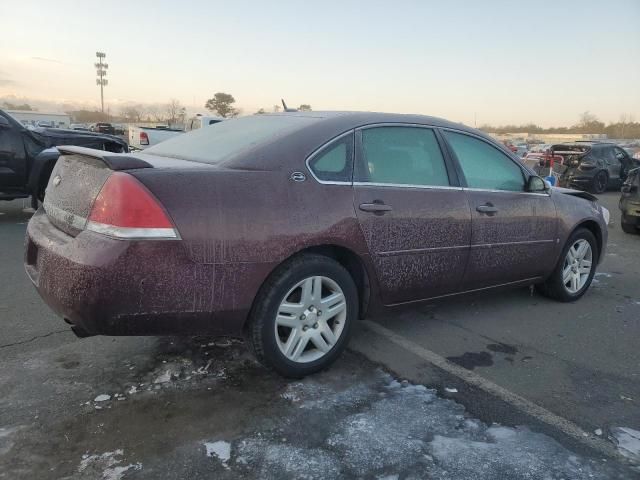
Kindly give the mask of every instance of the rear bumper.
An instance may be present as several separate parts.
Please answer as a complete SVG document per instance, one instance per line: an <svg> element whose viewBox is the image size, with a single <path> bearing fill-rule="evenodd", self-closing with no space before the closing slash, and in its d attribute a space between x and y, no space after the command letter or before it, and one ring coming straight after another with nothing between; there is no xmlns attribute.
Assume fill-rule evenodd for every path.
<svg viewBox="0 0 640 480"><path fill-rule="evenodd" d="M241 293L233 291L227 283L245 276L255 277L256 272L246 265L232 265L197 264L191 261L180 241L126 241L114 239L85 230L76 237L69 236L52 225L41 209L32 218L28 225L25 243L25 270L44 301L59 315L68 321L80 334L135 335L194 334L240 335L257 288L251 281L246 281Z"/></svg>
<svg viewBox="0 0 640 480"><path fill-rule="evenodd" d="M624 197L620 199L619 207L627 223L635 221L636 226L640 226L640 198L624 198Z"/></svg>

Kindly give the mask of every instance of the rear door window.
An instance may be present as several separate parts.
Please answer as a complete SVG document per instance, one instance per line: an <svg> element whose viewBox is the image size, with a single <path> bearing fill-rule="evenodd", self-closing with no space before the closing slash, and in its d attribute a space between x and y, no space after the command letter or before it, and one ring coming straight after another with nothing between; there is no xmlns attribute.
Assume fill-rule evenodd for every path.
<svg viewBox="0 0 640 480"><path fill-rule="evenodd" d="M524 191L525 182L522 170L513 160L496 148L484 141L466 134L444 130L444 135L456 156L462 169L468 187L485 190Z"/></svg>
<svg viewBox="0 0 640 480"><path fill-rule="evenodd" d="M449 186L450 183L443 156L434 132L429 128L395 126L367 128L362 130L362 147L356 175L356 181L379 184L430 186Z"/></svg>

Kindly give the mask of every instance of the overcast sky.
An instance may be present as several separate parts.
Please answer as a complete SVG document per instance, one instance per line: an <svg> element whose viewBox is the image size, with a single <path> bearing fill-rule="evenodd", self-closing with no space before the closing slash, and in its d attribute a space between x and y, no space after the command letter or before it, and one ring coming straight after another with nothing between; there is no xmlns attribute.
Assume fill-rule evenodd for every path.
<svg viewBox="0 0 640 480"><path fill-rule="evenodd" d="M476 114L478 125L535 122L544 126L576 123L580 112L588 110L604 121L617 121L621 113L631 113L640 121L640 0L466 1L395 0L377 1L325 0L314 2L292 1L125 1L2 0L0 48L0 95L99 104L99 89L95 84L95 50L107 52L109 86L105 90L106 102L116 111L123 102L164 102L176 97L192 111L203 111L204 101L218 91L232 93L246 114L263 107L269 109L283 97L292 105L307 103L317 110L367 110L431 114L473 125Z"/></svg>

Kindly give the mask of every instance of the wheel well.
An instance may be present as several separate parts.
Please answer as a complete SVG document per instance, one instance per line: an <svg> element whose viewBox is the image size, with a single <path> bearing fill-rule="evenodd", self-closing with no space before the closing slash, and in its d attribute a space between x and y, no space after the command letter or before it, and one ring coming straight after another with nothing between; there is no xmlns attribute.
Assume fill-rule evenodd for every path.
<svg viewBox="0 0 640 480"><path fill-rule="evenodd" d="M602 232L598 223L592 220L587 220L577 225L574 231L580 228L585 228L592 232L596 239L597 242L598 252L599 257L601 255L603 243Z"/></svg>
<svg viewBox="0 0 640 480"><path fill-rule="evenodd" d="M359 301L359 317L364 318L368 308L371 292L370 281L366 270L362 261L357 254L347 248L335 245L321 245L307 248L296 253L295 256L307 253L312 253L326 256L332 258L344 267L349 273L353 279L358 291Z"/></svg>
<svg viewBox="0 0 640 480"><path fill-rule="evenodd" d="M55 160L51 161L48 161L42 168L35 186L35 193L39 198L40 201L43 201L44 197L44 192L47 186L50 177L53 170L55 166Z"/></svg>

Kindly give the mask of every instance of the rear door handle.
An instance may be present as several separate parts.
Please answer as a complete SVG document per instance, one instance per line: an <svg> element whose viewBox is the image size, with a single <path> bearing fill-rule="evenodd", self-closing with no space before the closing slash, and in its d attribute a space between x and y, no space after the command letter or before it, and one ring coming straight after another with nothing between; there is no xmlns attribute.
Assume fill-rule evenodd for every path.
<svg viewBox="0 0 640 480"><path fill-rule="evenodd" d="M480 212L481 213L485 213L489 215L492 215L498 212L498 208L489 203L488 204L482 205L476 207L476 211Z"/></svg>
<svg viewBox="0 0 640 480"><path fill-rule="evenodd" d="M359 205L359 209L365 212L371 212L380 215L393 210L392 206L381 203L363 203Z"/></svg>

